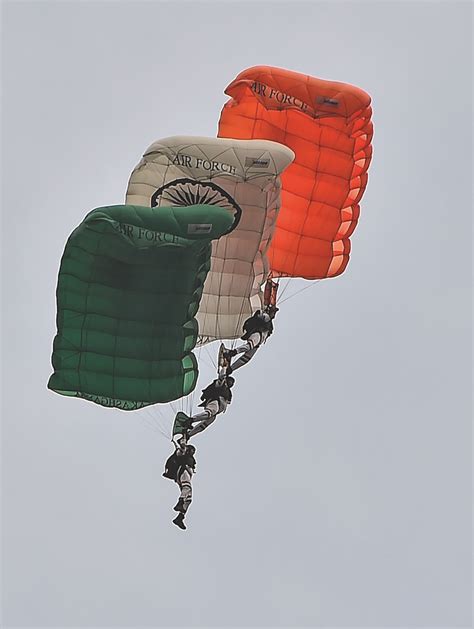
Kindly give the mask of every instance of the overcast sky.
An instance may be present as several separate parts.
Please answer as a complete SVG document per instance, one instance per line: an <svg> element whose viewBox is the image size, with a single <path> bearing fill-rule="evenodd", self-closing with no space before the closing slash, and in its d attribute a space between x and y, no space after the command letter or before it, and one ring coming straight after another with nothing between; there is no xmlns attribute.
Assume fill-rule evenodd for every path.
<svg viewBox="0 0 474 629"><path fill-rule="evenodd" d="M466 627L471 625L471 333L472 5L468 2L192 2L4 2L2 8L3 76L3 457L3 626L55 627ZM231 408L198 438L198 473L186 532L171 525L177 487L160 476L171 446L158 429L170 429L172 408L128 413L57 395L46 389L55 327L55 288L60 259L67 236L93 207L122 203L129 175L151 141L173 135L215 136L225 86L244 68L259 64L279 66L322 78L352 83L372 94L374 112L374 155L348 270L341 277L316 284L282 304L274 335L250 364L239 372ZM199 389L213 375L205 353Z"/></svg>

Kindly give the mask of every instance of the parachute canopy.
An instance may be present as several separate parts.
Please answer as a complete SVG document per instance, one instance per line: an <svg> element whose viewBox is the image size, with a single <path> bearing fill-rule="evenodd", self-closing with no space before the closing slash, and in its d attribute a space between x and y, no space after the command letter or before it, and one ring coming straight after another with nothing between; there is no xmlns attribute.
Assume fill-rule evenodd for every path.
<svg viewBox="0 0 474 629"><path fill-rule="evenodd" d="M268 277L269 267L266 252L273 233L279 206L280 187L279 174L292 161L294 154L289 148L270 141L247 141L199 137L177 136L156 141L146 151L142 159L131 174L125 202L155 207L164 205L185 206L195 203L216 204L225 209L232 218L232 227L226 235L213 243L211 269L206 281L198 315L200 342L240 336L243 322L258 308L262 306L262 286Z"/></svg>
<svg viewBox="0 0 474 629"><path fill-rule="evenodd" d="M221 114L218 133L220 137L268 139L283 143L295 152L295 160L282 174L281 210L278 216L276 228L268 253L272 275L318 279L336 276L343 272L348 262L350 250L349 238L356 226L359 215L359 203L367 185L367 171L371 160L373 127L371 121L370 97L363 90L348 84L327 81L282 69L265 66L256 66L241 72L224 91L232 98L224 105Z"/></svg>
<svg viewBox="0 0 474 629"><path fill-rule="evenodd" d="M190 205L186 207L163 207L155 208L125 205L98 208L89 213L68 239L61 262L57 290L57 334L54 341L52 361L54 370L48 384L49 388L63 395L79 397L110 407L133 410L152 404L174 400L190 393L195 387L198 374L196 358L192 352L198 337L197 313L205 279L210 268L211 242L232 228L233 217L228 210L217 205Z"/></svg>

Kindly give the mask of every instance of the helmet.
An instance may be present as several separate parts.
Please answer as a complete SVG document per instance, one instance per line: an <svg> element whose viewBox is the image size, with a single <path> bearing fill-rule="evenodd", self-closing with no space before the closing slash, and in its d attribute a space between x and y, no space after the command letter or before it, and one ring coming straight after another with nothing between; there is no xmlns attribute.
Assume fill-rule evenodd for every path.
<svg viewBox="0 0 474 629"><path fill-rule="evenodd" d="M194 445L188 444L186 448L187 452L188 453L192 455L196 452L196 449Z"/></svg>
<svg viewBox="0 0 474 629"><path fill-rule="evenodd" d="M235 379L231 376L227 376L226 379L226 383L229 388L233 386L235 382Z"/></svg>

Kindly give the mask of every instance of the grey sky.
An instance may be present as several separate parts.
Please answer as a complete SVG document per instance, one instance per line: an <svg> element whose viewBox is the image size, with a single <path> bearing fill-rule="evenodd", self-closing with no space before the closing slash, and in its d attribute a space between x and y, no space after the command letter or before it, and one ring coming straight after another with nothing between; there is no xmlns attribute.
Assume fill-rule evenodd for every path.
<svg viewBox="0 0 474 629"><path fill-rule="evenodd" d="M469 2L327 3L4 2L2 7L3 73L3 474L3 626L308 627L461 627L471 626L471 332L472 6ZM161 477L163 463L171 450L169 443L146 425L152 412L125 413L58 396L46 389L55 324L55 283L65 239L91 208L123 202L128 176L151 141L172 135L215 135L225 87L243 68L259 64L276 65L327 79L351 82L372 94L375 126L374 155L349 267L341 278L319 283L284 303L278 316L276 332L252 363L239 373L230 410L197 439L198 470L187 532L170 524L177 487ZM154 413L154 428L171 424L172 409ZM204 362L201 386L211 377L211 368Z"/></svg>

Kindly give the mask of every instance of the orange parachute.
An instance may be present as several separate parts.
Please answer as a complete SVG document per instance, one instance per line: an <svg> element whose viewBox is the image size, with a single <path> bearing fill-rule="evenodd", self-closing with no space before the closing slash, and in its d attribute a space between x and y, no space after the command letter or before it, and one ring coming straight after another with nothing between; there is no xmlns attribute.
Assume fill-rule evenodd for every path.
<svg viewBox="0 0 474 629"><path fill-rule="evenodd" d="M340 275L347 266L350 250L350 236L356 227L360 211L359 204L367 184L367 171L371 160L373 128L371 118L370 96L362 90L352 85L324 80L282 69L265 66L256 66L241 72L224 91L231 98L223 107L219 124L218 136L241 139L268 139L284 144L295 152L296 158L281 175L282 188L280 213L277 220L275 233L268 252L272 276L302 277L308 279L320 279Z"/></svg>

